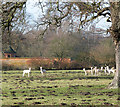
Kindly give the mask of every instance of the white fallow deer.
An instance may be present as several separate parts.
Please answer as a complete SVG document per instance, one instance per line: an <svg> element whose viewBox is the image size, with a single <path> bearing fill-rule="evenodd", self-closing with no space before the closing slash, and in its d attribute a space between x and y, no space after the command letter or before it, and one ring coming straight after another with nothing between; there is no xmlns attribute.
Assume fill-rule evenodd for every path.
<svg viewBox="0 0 120 107"><path fill-rule="evenodd" d="M43 70L41 66L40 69L42 76L44 71L45 74L46 70L44 68Z"/></svg>
<svg viewBox="0 0 120 107"><path fill-rule="evenodd" d="M100 70L103 71L103 67L102 66Z"/></svg>
<svg viewBox="0 0 120 107"><path fill-rule="evenodd" d="M117 71L116 70L113 66L110 70L113 74Z"/></svg>
<svg viewBox="0 0 120 107"><path fill-rule="evenodd" d="M98 75L99 69L98 70L96 66L94 69L95 71L95 75Z"/></svg>
<svg viewBox="0 0 120 107"><path fill-rule="evenodd" d="M85 75L88 75L88 73L91 73L91 70L85 70L85 68L83 68L83 70L85 73Z"/></svg>
<svg viewBox="0 0 120 107"><path fill-rule="evenodd" d="M104 72L106 75L107 71L107 67L105 67Z"/></svg>
<svg viewBox="0 0 120 107"><path fill-rule="evenodd" d="M105 71L104 70L102 66L100 69L97 69L98 73L101 72Z"/></svg>
<svg viewBox="0 0 120 107"><path fill-rule="evenodd" d="M94 71L93 67L91 67L91 75L93 75L93 71Z"/></svg>
<svg viewBox="0 0 120 107"><path fill-rule="evenodd" d="M31 70L31 68L28 69L30 70L23 70L23 76L24 78L24 74L27 73L28 73L28 78L29 76L29 74Z"/></svg>
<svg viewBox="0 0 120 107"><path fill-rule="evenodd" d="M108 65L106 68L106 69L110 75L110 70Z"/></svg>
<svg viewBox="0 0 120 107"><path fill-rule="evenodd" d="M114 75L115 71L114 67L110 68L112 69L107 68L107 70L109 73L110 75L111 71Z"/></svg>

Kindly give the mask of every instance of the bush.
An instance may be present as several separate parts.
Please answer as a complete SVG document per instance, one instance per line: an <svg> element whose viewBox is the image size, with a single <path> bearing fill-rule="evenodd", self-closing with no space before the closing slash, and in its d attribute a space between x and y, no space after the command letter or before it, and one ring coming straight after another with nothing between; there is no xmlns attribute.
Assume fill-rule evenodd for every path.
<svg viewBox="0 0 120 107"><path fill-rule="evenodd" d="M12 59L6 59L1 62L3 62L2 66L3 70L19 70L28 69L30 66L32 69L36 69L38 70L40 69L40 65L41 66L46 69L70 69L75 68L79 66L80 65L76 62L75 61L71 63L72 62L68 59L61 59L63 60L55 59L39 58L25 58L27 59L23 58L25 59L19 58L16 58Z"/></svg>
<svg viewBox="0 0 120 107"><path fill-rule="evenodd" d="M72 61L70 65L71 69L75 68L76 69L80 68L81 67L79 63L80 62L74 61Z"/></svg>
<svg viewBox="0 0 120 107"><path fill-rule="evenodd" d="M11 65L6 63L2 63L2 70L6 70L4 71L10 70L14 70L15 69L14 65Z"/></svg>
<svg viewBox="0 0 120 107"><path fill-rule="evenodd" d="M64 61L54 61L53 65L54 63L53 67L54 65L54 68L59 69L70 69L70 64L71 66L70 62Z"/></svg>
<svg viewBox="0 0 120 107"><path fill-rule="evenodd" d="M69 62L66 60L61 60L63 61L51 59L45 59L35 58L33 59L32 59L28 61L27 62L28 65L36 69L39 69L40 65L41 66L46 69L69 69L70 67L70 62Z"/></svg>
<svg viewBox="0 0 120 107"><path fill-rule="evenodd" d="M2 60L2 69L5 70L22 70L26 68L28 68L28 64L27 66L26 61L25 59L4 59L6 60Z"/></svg>
<svg viewBox="0 0 120 107"><path fill-rule="evenodd" d="M45 59L35 58L33 59L32 59L28 61L27 60L27 64L35 69L38 69L36 70L40 69L40 65L41 66L44 68L48 69L52 69L53 68L53 64L51 60L49 59Z"/></svg>

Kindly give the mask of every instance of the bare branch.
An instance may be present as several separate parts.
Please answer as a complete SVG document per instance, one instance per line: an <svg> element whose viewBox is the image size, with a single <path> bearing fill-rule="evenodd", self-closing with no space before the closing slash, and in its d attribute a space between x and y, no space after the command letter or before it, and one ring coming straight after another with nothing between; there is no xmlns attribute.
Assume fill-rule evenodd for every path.
<svg viewBox="0 0 120 107"><path fill-rule="evenodd" d="M107 14L111 15L110 14L109 12L105 13L102 12L109 11L110 9L110 7L106 7L104 8L96 13L98 14L94 16L87 20L85 20L81 21L81 24L85 24L85 23L93 20L99 17L99 16L103 16L101 15L106 16Z"/></svg>

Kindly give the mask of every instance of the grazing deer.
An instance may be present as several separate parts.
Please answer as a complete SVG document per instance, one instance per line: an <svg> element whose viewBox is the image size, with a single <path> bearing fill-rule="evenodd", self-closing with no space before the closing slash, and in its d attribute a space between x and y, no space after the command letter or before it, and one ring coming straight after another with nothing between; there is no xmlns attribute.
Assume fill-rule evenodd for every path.
<svg viewBox="0 0 120 107"><path fill-rule="evenodd" d="M84 73L85 71L85 75L86 75L92 71L90 70L85 70L85 68L83 68Z"/></svg>
<svg viewBox="0 0 120 107"><path fill-rule="evenodd" d="M45 73L46 71L44 68L43 70L41 66L40 68L42 76L44 71Z"/></svg>
<svg viewBox="0 0 120 107"><path fill-rule="evenodd" d="M94 71L93 67L91 67L91 75L93 75L93 71Z"/></svg>
<svg viewBox="0 0 120 107"><path fill-rule="evenodd" d="M96 66L94 69L95 71L95 75L98 75L99 69L98 70Z"/></svg>
<svg viewBox="0 0 120 107"><path fill-rule="evenodd" d="M102 66L100 70L103 71L103 67Z"/></svg>
<svg viewBox="0 0 120 107"><path fill-rule="evenodd" d="M111 71L114 75L115 71L114 67L113 66L110 70L108 66L107 65L107 70L109 73L110 75Z"/></svg>
<svg viewBox="0 0 120 107"><path fill-rule="evenodd" d="M28 78L29 76L29 74L31 70L31 68L28 69L30 70L23 70L23 76L24 78L24 74L27 73L28 73Z"/></svg>

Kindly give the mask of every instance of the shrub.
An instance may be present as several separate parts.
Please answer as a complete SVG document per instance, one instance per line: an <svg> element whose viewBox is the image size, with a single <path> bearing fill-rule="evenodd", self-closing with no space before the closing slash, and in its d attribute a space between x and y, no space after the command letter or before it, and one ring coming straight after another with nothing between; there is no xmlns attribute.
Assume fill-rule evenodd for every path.
<svg viewBox="0 0 120 107"><path fill-rule="evenodd" d="M40 69L40 65L41 66L44 68L48 69L52 69L53 68L53 64L51 60L49 59L44 59L38 58L34 58L32 59L28 61L27 60L27 64L35 69Z"/></svg>
<svg viewBox="0 0 120 107"><path fill-rule="evenodd" d="M22 70L26 68L28 68L28 64L27 66L26 61L25 59L4 59L6 60L2 60L2 69L5 70Z"/></svg>
<svg viewBox="0 0 120 107"><path fill-rule="evenodd" d="M2 63L2 70L6 70L4 71L10 70L14 70L15 69L14 65L11 65L6 63Z"/></svg>
<svg viewBox="0 0 120 107"><path fill-rule="evenodd" d="M70 68L72 69L76 68L75 69L81 68L79 67L82 67L79 62L75 61L71 61Z"/></svg>
<svg viewBox="0 0 120 107"><path fill-rule="evenodd" d="M57 69L66 69L70 68L70 62L66 61L68 60L64 60L60 61L62 60L48 59L34 58L28 61L27 62L28 65L36 69L39 69L40 65L41 66L46 69L54 69L52 68Z"/></svg>
<svg viewBox="0 0 120 107"><path fill-rule="evenodd" d="M73 67L73 64L72 63L72 67L71 67L71 63L69 59L64 59L60 60L56 59L40 58L25 58L27 59L23 58L25 59L21 58L16 58L12 59L6 59L2 61L3 63L2 68L3 66L3 70L20 70L27 69L29 67L33 68L31 69L35 69L39 70L40 69L40 65L41 66L46 69L69 69L71 68L76 66L74 65Z"/></svg>

